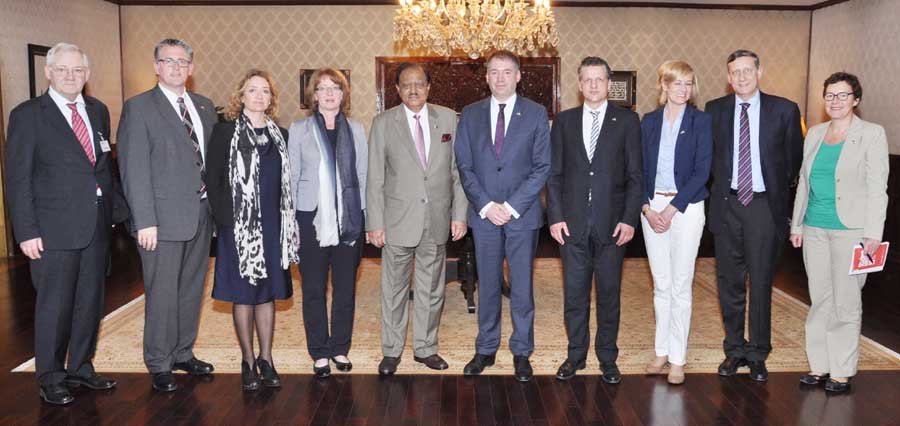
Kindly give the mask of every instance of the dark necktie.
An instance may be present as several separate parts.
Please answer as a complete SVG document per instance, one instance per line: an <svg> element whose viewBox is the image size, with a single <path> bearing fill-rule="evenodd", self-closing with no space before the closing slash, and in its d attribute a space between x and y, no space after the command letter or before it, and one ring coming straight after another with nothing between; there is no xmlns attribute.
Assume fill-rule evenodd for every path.
<svg viewBox="0 0 900 426"><path fill-rule="evenodd" d="M184 125L192 142L195 155L197 159L197 165L200 167L201 177L205 171L205 165L202 157L201 148L198 137L195 132L191 117L186 107L185 101L183 97L179 97L177 101L179 108L181 118ZM201 197L205 194L205 184L202 184L200 191Z"/></svg>
<svg viewBox="0 0 900 426"><path fill-rule="evenodd" d="M738 201L745 206L749 204L753 199L752 180L752 165L750 135L748 111L750 103L740 103L742 108L740 118L739 150L738 159L738 178L737 189Z"/></svg>
<svg viewBox="0 0 900 426"><path fill-rule="evenodd" d="M504 141L505 137L505 116L504 111L506 104L498 104L499 108L496 124L494 144L495 152L496 157L499 159L501 154Z"/></svg>
<svg viewBox="0 0 900 426"><path fill-rule="evenodd" d="M91 140L88 132L86 124L77 109L76 103L68 103L67 106L71 109L72 115L72 129L86 154L92 166L96 162Z"/></svg>

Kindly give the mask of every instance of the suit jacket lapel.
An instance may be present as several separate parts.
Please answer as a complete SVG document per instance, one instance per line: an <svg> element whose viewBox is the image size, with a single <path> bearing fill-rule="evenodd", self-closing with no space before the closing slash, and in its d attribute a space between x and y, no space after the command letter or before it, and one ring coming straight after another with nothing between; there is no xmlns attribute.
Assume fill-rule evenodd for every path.
<svg viewBox="0 0 900 426"><path fill-rule="evenodd" d="M736 95L731 94L726 100L724 110L720 112L721 118L724 124L719 126L719 131L725 134L720 134L720 140L724 141L726 156L725 161L728 166L727 169L730 177L734 166L733 161L735 140L734 139L735 98Z"/></svg>
<svg viewBox="0 0 900 426"><path fill-rule="evenodd" d="M161 89L158 86L153 89L153 94L154 102L160 114L166 123L170 125L173 135L178 135L183 136L184 139L189 139L188 133L181 119Z"/></svg>
<svg viewBox="0 0 900 426"><path fill-rule="evenodd" d="M776 118L772 108L772 103L767 101L768 96L760 91L760 106L759 129L759 136L758 140L760 156L759 161L761 169L760 171L768 188L768 182L766 182L766 160L770 154L770 144L777 138L770 133L779 127L771 124L776 122Z"/></svg>
<svg viewBox="0 0 900 426"><path fill-rule="evenodd" d="M71 127L64 116L48 93L45 92L41 99L41 104L45 117L50 123L66 140L61 141L64 148L70 151L70 154L82 160L90 167L90 163L85 152Z"/></svg>
<svg viewBox="0 0 900 426"><path fill-rule="evenodd" d="M604 141L610 138L610 132L617 131L618 125L617 112L611 104L608 104L594 153L593 160L599 158L603 141ZM587 155L585 147L583 145L581 150L584 154L584 155L587 160ZM593 169L594 164L599 164L599 160L598 162L591 161L590 164ZM582 130L581 125L577 129Z"/></svg>
<svg viewBox="0 0 900 426"><path fill-rule="evenodd" d="M581 158L585 164L590 165L591 161L588 159L585 144L583 133L584 109L583 105L577 108L577 112L571 119L575 122L570 126L566 126L566 128L571 128L576 135L570 140L577 145L574 147L575 151L580 153L579 158Z"/></svg>
<svg viewBox="0 0 900 426"><path fill-rule="evenodd" d="M481 134L485 135L483 144L484 150L490 153L490 158L497 160L494 148L493 141L493 134L495 130L491 125L491 100L490 97L483 101L482 107L485 113L481 114L482 120L482 127L487 130Z"/></svg>
<svg viewBox="0 0 900 426"><path fill-rule="evenodd" d="M203 132L204 136L202 142L205 151L212 133L212 129L216 121L215 111L207 111L206 105L200 100L196 94L186 91L184 92L190 97L195 108L201 120L203 127ZM181 121L179 116L179 122Z"/></svg>
<svg viewBox="0 0 900 426"><path fill-rule="evenodd" d="M103 134L101 120L95 105L92 101L85 99L85 108L87 112L91 127L94 136L92 146L94 151L95 163L94 167L96 168L96 164L99 164L102 158L109 153L103 151L100 146L100 140L106 139L108 136Z"/></svg>
<svg viewBox="0 0 900 426"><path fill-rule="evenodd" d="M676 138L675 155L675 161L678 162L678 153L686 142L684 141L690 137L689 131L692 127L694 118L692 107L686 105ZM658 145L659 137L654 139ZM657 131L661 131L661 126L659 126Z"/></svg>
<svg viewBox="0 0 900 426"><path fill-rule="evenodd" d="M397 141L402 144L411 157L418 166L419 170L423 170L418 154L406 114L405 108L401 105L396 110L394 117L395 130L398 135Z"/></svg>
<svg viewBox="0 0 900 426"><path fill-rule="evenodd" d="M428 166L426 172L432 168L432 164L435 163L436 155L440 147L442 134L439 128L439 117L435 108L428 106L429 136Z"/></svg>

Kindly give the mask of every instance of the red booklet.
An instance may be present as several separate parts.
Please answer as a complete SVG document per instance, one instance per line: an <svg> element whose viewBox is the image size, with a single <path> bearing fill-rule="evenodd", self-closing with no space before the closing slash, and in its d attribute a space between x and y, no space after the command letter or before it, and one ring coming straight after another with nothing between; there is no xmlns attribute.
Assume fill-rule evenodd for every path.
<svg viewBox="0 0 900 426"><path fill-rule="evenodd" d="M889 246L889 242L882 242L874 254L870 258L865 254L862 246L858 245L854 246L850 268L849 275L864 274L866 273L882 271L886 262Z"/></svg>

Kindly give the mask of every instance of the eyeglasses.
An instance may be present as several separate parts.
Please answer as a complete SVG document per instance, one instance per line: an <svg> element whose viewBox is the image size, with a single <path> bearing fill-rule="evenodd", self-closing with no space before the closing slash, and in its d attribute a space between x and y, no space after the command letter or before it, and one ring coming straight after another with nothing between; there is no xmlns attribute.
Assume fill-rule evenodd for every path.
<svg viewBox="0 0 900 426"><path fill-rule="evenodd" d="M848 100L846 99L854 93L850 92L843 92L833 93L829 92L824 94L824 101L833 101L836 99L842 101Z"/></svg>
<svg viewBox="0 0 900 426"><path fill-rule="evenodd" d="M417 89L425 89L428 85L428 83L423 81L419 81L415 82L400 84L399 87L402 91L407 91L414 88Z"/></svg>
<svg viewBox="0 0 900 426"><path fill-rule="evenodd" d="M177 67L182 68L187 68L191 63L191 61L185 59L165 58L157 60L157 62L171 68Z"/></svg>
<svg viewBox="0 0 900 426"><path fill-rule="evenodd" d="M745 77L749 77L753 75L753 74L757 72L757 69L748 67L746 68L740 69L736 69L730 72L730 75L734 78L738 78L742 76Z"/></svg>
<svg viewBox="0 0 900 426"><path fill-rule="evenodd" d="M316 91L322 93L333 93L342 92L342 88L339 86L321 86L316 88Z"/></svg>
<svg viewBox="0 0 900 426"><path fill-rule="evenodd" d="M84 67L73 67L71 68L63 66L54 66L50 68L54 72L58 74L66 75L70 73L75 76L84 76L88 68Z"/></svg>

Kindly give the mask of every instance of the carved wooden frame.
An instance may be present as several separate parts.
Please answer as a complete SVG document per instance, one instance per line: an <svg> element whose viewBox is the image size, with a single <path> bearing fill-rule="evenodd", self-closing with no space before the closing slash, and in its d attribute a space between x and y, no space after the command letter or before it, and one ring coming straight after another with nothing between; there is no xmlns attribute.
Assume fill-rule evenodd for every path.
<svg viewBox="0 0 900 426"><path fill-rule="evenodd" d="M484 58L474 59L459 57L375 57L376 91L376 112L378 113L400 104L399 95L395 89L396 70L401 63L408 62L420 64L431 74L431 88L429 94L429 102L445 106L460 112L464 106L489 96L490 92L484 77ZM522 70L522 78L517 88L517 93L545 106L551 120L560 109L560 58L556 57L520 58Z"/></svg>

